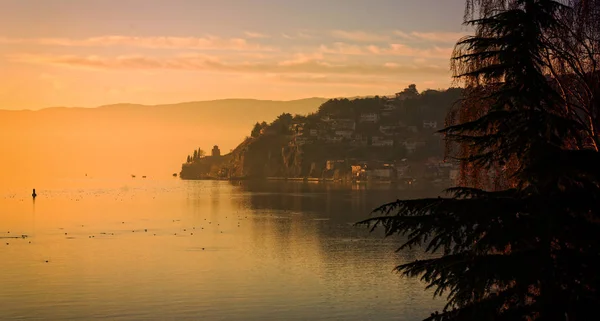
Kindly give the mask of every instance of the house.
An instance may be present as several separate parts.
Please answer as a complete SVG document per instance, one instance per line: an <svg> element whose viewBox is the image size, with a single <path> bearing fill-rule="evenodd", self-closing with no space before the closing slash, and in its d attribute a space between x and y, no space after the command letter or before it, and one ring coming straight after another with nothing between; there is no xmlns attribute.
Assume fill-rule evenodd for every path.
<svg viewBox="0 0 600 321"><path fill-rule="evenodd" d="M379 130L382 134L387 135L392 135L397 131L399 127L398 126L390 125L381 125L379 128Z"/></svg>
<svg viewBox="0 0 600 321"><path fill-rule="evenodd" d="M219 147L216 145L214 145L213 150L212 148L211 155L214 157L219 157L221 155Z"/></svg>
<svg viewBox="0 0 600 321"><path fill-rule="evenodd" d="M417 146L416 142L412 141L404 141L402 145L404 146L408 154L411 154L415 152L417 148Z"/></svg>
<svg viewBox="0 0 600 321"><path fill-rule="evenodd" d="M360 177L364 170L363 166L359 165L351 165L351 172L353 177Z"/></svg>
<svg viewBox="0 0 600 321"><path fill-rule="evenodd" d="M360 134L355 134L352 141L351 140L351 145L356 146L367 146L368 144L368 137Z"/></svg>
<svg viewBox="0 0 600 321"><path fill-rule="evenodd" d="M294 123L289 126L289 128L292 133L299 134L301 135L304 129L304 123Z"/></svg>
<svg viewBox="0 0 600 321"><path fill-rule="evenodd" d="M336 169L342 167L345 163L345 161L343 160L327 160L326 163L326 170L331 170Z"/></svg>
<svg viewBox="0 0 600 321"><path fill-rule="evenodd" d="M455 169L453 169L449 171L449 179L453 181L456 181L458 179L459 175L459 170Z"/></svg>
<svg viewBox="0 0 600 321"><path fill-rule="evenodd" d="M294 138L296 139L294 140L296 145L300 146L304 145L308 143L312 143L312 140L311 140L307 137L302 136L298 136Z"/></svg>
<svg viewBox="0 0 600 321"><path fill-rule="evenodd" d="M325 139L327 143L340 143L342 142L344 138L339 136L326 136Z"/></svg>
<svg viewBox="0 0 600 321"><path fill-rule="evenodd" d="M397 105L392 102L387 102L382 109L382 111L392 111L397 109Z"/></svg>
<svg viewBox="0 0 600 321"><path fill-rule="evenodd" d="M382 140L372 141L372 144L370 145L378 147L392 146L394 145L394 141L391 139L384 139Z"/></svg>
<svg viewBox="0 0 600 321"><path fill-rule="evenodd" d="M427 128L436 129L437 127L437 121L424 121L423 124L423 128Z"/></svg>
<svg viewBox="0 0 600 321"><path fill-rule="evenodd" d="M386 179L388 180L394 177L394 169L390 167L386 167L382 168L366 169L366 174L368 179L376 179L374 180L381 179Z"/></svg>
<svg viewBox="0 0 600 321"><path fill-rule="evenodd" d="M379 114L375 113L365 113L360 115L360 122L364 122L377 123L379 120Z"/></svg>
<svg viewBox="0 0 600 321"><path fill-rule="evenodd" d="M420 141L416 141L411 140L407 141L404 141L402 144L405 148L408 153L411 154L415 152L418 148L423 146L427 143Z"/></svg>
<svg viewBox="0 0 600 321"><path fill-rule="evenodd" d="M356 126L356 122L354 120L348 119L333 119L331 123L331 127L334 131L337 130L355 130Z"/></svg>
<svg viewBox="0 0 600 321"><path fill-rule="evenodd" d="M342 137L347 139L351 139L354 133L354 131L350 130L336 130L335 133L336 136Z"/></svg>
<svg viewBox="0 0 600 321"><path fill-rule="evenodd" d="M403 165L398 167L396 167L396 177L399 179L407 178L410 177L410 166L406 164Z"/></svg>

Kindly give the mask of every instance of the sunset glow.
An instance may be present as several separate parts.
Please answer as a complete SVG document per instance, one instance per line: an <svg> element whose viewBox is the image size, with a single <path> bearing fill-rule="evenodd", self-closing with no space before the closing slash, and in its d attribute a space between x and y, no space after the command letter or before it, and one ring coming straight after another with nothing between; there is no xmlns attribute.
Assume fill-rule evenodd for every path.
<svg viewBox="0 0 600 321"><path fill-rule="evenodd" d="M64 0L32 1L2 0L0 6L3 17L0 21L0 69L4 72L0 84L0 109L36 109L53 106L78 106L87 107L124 102L154 104L227 98L250 98L287 100L311 97L355 96L393 93L410 83L417 83L422 89L447 87L451 83L448 62L454 43L466 33L460 26L463 7L461 1L326 1L218 1L68 1Z"/></svg>

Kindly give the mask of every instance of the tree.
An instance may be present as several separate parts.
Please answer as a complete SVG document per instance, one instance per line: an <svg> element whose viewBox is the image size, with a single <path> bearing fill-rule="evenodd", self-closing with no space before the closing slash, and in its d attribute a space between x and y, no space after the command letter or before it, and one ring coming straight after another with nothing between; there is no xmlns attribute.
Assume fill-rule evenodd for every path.
<svg viewBox="0 0 600 321"><path fill-rule="evenodd" d="M206 155L205 151L200 148L199 147L197 151L198 159L202 158Z"/></svg>
<svg viewBox="0 0 600 321"><path fill-rule="evenodd" d="M419 93L417 89L415 84L411 84L401 92L397 93L396 92L396 97L401 98L399 97L409 98L413 98L419 95Z"/></svg>
<svg viewBox="0 0 600 321"><path fill-rule="evenodd" d="M261 131L269 126L268 125L264 120L262 123L257 122L254 126L251 132L251 137L255 137L253 138L260 136Z"/></svg>
<svg viewBox="0 0 600 321"><path fill-rule="evenodd" d="M191 162L191 158L189 154L187 157L186 163L190 163Z"/></svg>
<svg viewBox="0 0 600 321"><path fill-rule="evenodd" d="M258 137L262 128L259 122L257 122L254 126L251 132L251 137Z"/></svg>
<svg viewBox="0 0 600 321"><path fill-rule="evenodd" d="M270 126L273 128L276 133L284 135L292 133L290 131L290 126L292 123L293 117L291 114L287 113L283 113L277 117L276 120L273 121Z"/></svg>
<svg viewBox="0 0 600 321"><path fill-rule="evenodd" d="M192 160L195 161L198 159L198 151L196 150L194 150L193 156Z"/></svg>
<svg viewBox="0 0 600 321"><path fill-rule="evenodd" d="M467 23L475 28L475 35L459 40L451 59L455 77L466 86L464 99L448 116L448 126L442 130L448 141L449 155L462 161L462 178L459 186L447 190L448 197L398 201L384 205L375 211L382 214L360 223L384 227L386 235L401 234L409 236L400 249L422 246L425 251L439 254L436 258L409 262L396 268L405 275L422 278L439 295L448 294L446 308L425 320L585 320L595 314L600 300L599 256L600 210L600 157L597 146L598 93L599 21L599 1L506 0L467 0Z"/></svg>

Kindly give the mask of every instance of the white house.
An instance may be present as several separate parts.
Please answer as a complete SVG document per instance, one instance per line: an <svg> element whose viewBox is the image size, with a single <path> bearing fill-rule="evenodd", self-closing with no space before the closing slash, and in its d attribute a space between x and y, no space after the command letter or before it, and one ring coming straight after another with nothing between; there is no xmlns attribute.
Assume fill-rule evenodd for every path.
<svg viewBox="0 0 600 321"><path fill-rule="evenodd" d="M384 111L392 111L397 109L397 105L395 105L395 104L391 102L387 102L382 109Z"/></svg>
<svg viewBox="0 0 600 321"><path fill-rule="evenodd" d="M348 119L335 119L333 120L332 121L331 128L334 130L355 130L356 126L356 124L354 120Z"/></svg>
<svg viewBox="0 0 600 321"><path fill-rule="evenodd" d="M379 115L376 113L364 113L366 114L361 114L360 119L361 122L366 122L377 123L379 120Z"/></svg>
<svg viewBox="0 0 600 321"><path fill-rule="evenodd" d="M336 130L335 133L335 135L341 137L349 139L351 139L354 133L352 130Z"/></svg>
<svg viewBox="0 0 600 321"><path fill-rule="evenodd" d="M372 141L372 146L380 147L389 146L393 146L394 142L393 140L389 139L384 139L382 140Z"/></svg>
<svg viewBox="0 0 600 321"><path fill-rule="evenodd" d="M307 137L302 136L299 136L295 137L295 144L299 146L301 146L307 144L313 143L313 141Z"/></svg>
<svg viewBox="0 0 600 321"><path fill-rule="evenodd" d="M344 137L336 136L329 136L327 137L326 138L326 142L329 143L338 143L342 142L343 138Z"/></svg>
<svg viewBox="0 0 600 321"><path fill-rule="evenodd" d="M399 126L387 125L382 125L379 127L379 131L385 135L392 135L397 131L398 127Z"/></svg>

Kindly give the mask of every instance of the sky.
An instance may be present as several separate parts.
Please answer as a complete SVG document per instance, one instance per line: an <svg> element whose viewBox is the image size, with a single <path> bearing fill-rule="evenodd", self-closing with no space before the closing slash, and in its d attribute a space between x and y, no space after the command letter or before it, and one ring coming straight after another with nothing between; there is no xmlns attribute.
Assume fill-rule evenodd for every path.
<svg viewBox="0 0 600 321"><path fill-rule="evenodd" d="M414 82L420 90L446 88L452 84L449 61L454 43L468 32L462 24L464 0L131 0L0 0L0 109L37 109L56 106L92 107L117 103L157 104L230 98L289 100L311 97L331 97L393 94Z"/></svg>

